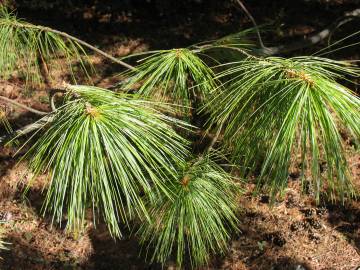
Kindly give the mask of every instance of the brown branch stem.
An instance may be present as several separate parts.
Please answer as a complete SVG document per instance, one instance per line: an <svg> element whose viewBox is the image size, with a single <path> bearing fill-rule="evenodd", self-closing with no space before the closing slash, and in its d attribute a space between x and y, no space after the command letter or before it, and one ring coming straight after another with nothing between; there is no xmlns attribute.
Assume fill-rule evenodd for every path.
<svg viewBox="0 0 360 270"><path fill-rule="evenodd" d="M49 114L45 116L38 121L34 123L29 124L15 131L10 134L5 135L0 137L0 145L3 145L14 139L14 138L28 134L41 128L46 124L52 121L53 119L53 115Z"/></svg>
<svg viewBox="0 0 360 270"><path fill-rule="evenodd" d="M0 100L6 103L10 103L10 104L26 110L35 114L42 115L46 115L49 113L41 111L40 111L27 106L18 102L3 96L0 96Z"/></svg>
<svg viewBox="0 0 360 270"><path fill-rule="evenodd" d="M224 122L219 125L221 126L219 126L217 131L210 144L206 151L206 153L209 153L213 148L219 137L224 124Z"/></svg>
<svg viewBox="0 0 360 270"><path fill-rule="evenodd" d="M241 8L252 22L255 28L258 38L259 43L262 49L266 48L262 40L261 34L260 33L259 28L254 18L243 3L239 0L236 0L236 1L239 5Z"/></svg>

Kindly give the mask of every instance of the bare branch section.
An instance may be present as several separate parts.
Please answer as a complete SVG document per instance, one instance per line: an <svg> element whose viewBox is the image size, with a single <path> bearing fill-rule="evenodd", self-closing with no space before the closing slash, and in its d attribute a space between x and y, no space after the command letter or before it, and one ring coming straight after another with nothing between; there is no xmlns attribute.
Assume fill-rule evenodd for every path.
<svg viewBox="0 0 360 270"><path fill-rule="evenodd" d="M0 145L4 145L8 142L12 140L14 138L18 136L27 134L38 129L44 125L44 123L50 121L51 118L48 112L45 112L34 109L16 101L3 96L0 96L0 101L26 110L35 114L42 116L44 116L41 121L36 122L25 126L9 134L4 135L0 137Z"/></svg>
<svg viewBox="0 0 360 270"><path fill-rule="evenodd" d="M50 104L52 111L55 111L56 109L55 102L55 98L56 94L61 93L63 94L67 92L65 91L67 90L63 89L54 88L49 91L49 96Z"/></svg>
<svg viewBox="0 0 360 270"><path fill-rule="evenodd" d="M32 108L18 102L3 96L0 96L0 100L6 103L10 103L10 104L15 106L26 110L33 113L40 115L45 115L49 114L47 112L43 112Z"/></svg>
<svg viewBox="0 0 360 270"><path fill-rule="evenodd" d="M258 37L259 45L262 47L260 48L266 49L266 48L262 40L262 38L260 33L259 28L254 18L243 3L242 1L238 0L236 0L236 1L251 21L253 24L255 28Z"/></svg>
<svg viewBox="0 0 360 270"><path fill-rule="evenodd" d="M42 127L47 123L52 122L52 117L51 112L46 112L40 111L35 109L13 100L3 96L0 96L0 101L10 104L17 107L21 108L38 115L43 116L39 121L29 124L9 134L0 137L0 145L3 145L10 141L16 137L25 135L37 130ZM64 89L57 88L49 89L49 93L50 104L53 112L56 110L54 99L56 95L60 93L62 94L66 93L66 87L64 82Z"/></svg>
<svg viewBox="0 0 360 270"><path fill-rule="evenodd" d="M17 137L25 135L37 130L41 128L47 123L51 122L53 118L53 116L51 115L46 115L38 121L34 123L29 124L15 131L10 134L6 134L6 135L0 137L0 145L4 145L13 139Z"/></svg>

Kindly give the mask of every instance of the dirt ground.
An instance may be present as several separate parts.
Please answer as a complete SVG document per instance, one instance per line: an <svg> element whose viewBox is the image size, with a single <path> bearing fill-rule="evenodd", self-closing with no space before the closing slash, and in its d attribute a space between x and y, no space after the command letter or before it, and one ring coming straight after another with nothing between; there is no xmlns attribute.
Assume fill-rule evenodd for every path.
<svg viewBox="0 0 360 270"><path fill-rule="evenodd" d="M252 195L253 183L246 184L247 193L239 200L240 233L233 236L229 244L229 251L224 257L215 257L206 269L258 270L355 270L360 268L360 201L349 202L343 205L323 201L316 206L309 190L306 194L300 192L300 180L295 172L289 176L289 183L284 200L277 201L271 208L267 194ZM98 2L89 0L87 4L75 0L75 7L68 9L65 4L60 8L56 5L46 10L24 8L25 1L19 1L19 14L32 22L39 23L72 33L118 57L141 51L187 46L200 41L215 39L251 26L250 21L232 1L181 1L174 4L160 5L138 0L121 5L113 1ZM91 270L112 269L161 269L161 265L149 265L135 238L129 234L123 239L114 241L107 232L103 223L94 228L91 223L84 232L76 236L65 233L61 226L51 225L50 217L41 215L41 205L46 187L45 177L38 177L27 195L23 196L23 188L32 176L25 161L20 162L14 155L16 149L11 147L0 147L0 220L5 221L1 226L6 229L6 241L10 243L8 251L1 252L0 269L13 270L87 269ZM244 1L259 24L271 24L271 30L263 36L269 45L300 38L322 29L344 13L360 6L360 1L265 1ZM40 110L49 110L46 86L33 90L24 90L22 81L14 78L9 81L0 81L0 94ZM90 55L98 73L92 77L96 85L107 87L118 81L117 75L122 69L95 55ZM34 121L37 117L30 113L0 104L5 109L13 127L17 128ZM353 173L355 184L360 187L360 155L349 142L348 148L349 164ZM357 48L330 56L359 59ZM341 36L342 32L360 30L360 25L358 21L341 29L334 37ZM62 81L68 75L58 71L53 74L56 81ZM170 262L166 268L175 269Z"/></svg>

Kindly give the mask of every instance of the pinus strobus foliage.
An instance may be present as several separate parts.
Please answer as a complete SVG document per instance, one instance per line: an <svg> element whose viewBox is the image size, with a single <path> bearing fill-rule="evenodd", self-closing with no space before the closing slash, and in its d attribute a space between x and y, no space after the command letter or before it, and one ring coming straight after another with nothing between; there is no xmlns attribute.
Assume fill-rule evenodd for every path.
<svg viewBox="0 0 360 270"><path fill-rule="evenodd" d="M141 85L137 92L142 96L153 97L157 100L167 101L181 106L180 108L185 113L189 111L195 98L203 100L209 97L211 91L216 88L216 83L214 79L214 71L206 65L202 59L189 49L175 49L156 52L142 60L140 65L136 69L126 74L131 78L123 88L130 89L139 84Z"/></svg>
<svg viewBox="0 0 360 270"><path fill-rule="evenodd" d="M209 255L224 252L230 238L230 229L237 232L237 219L235 212L237 207L236 202L236 197L239 193L239 189L234 182L234 180L230 174L224 171L222 167L215 162L216 156L210 154L191 161L179 174L179 178L176 183L172 187L173 199L166 196L158 197L154 203L150 203L150 215L152 218L150 223L144 222L138 233L144 243L149 242L149 247L155 249L154 253L151 258L152 261L157 261L164 264L172 254L175 256L177 264L180 266L184 263L185 252L190 254L191 265L196 266L200 266L209 261Z"/></svg>
<svg viewBox="0 0 360 270"><path fill-rule="evenodd" d="M93 215L101 213L112 234L117 237L121 236L119 222L128 223L129 219L136 217L143 219L150 218L143 202L144 197L152 201L161 193L165 196L170 196L171 183L177 174L177 166L184 164L188 153L186 140L179 136L171 126L186 127L186 124L165 115L156 110L157 104L98 88L85 86L68 86L67 103L52 113L50 123L46 124L38 131L42 133L28 151L27 156L30 160L30 166L36 174L49 172L49 184L44 209L50 211L57 222L61 222L64 213L67 213L67 227L71 229L78 229L82 227L87 207L93 209ZM71 98L76 95L76 99Z"/></svg>
<svg viewBox="0 0 360 270"><path fill-rule="evenodd" d="M359 116L360 112L360 100L354 93L336 81L358 76L359 70L350 63L314 57L298 57L287 59L271 57L265 59L249 58L239 62L229 64L226 69L217 75L219 79L225 79L225 91L215 95L207 105L211 112L210 123L226 123L224 129L224 147L230 149L232 160L236 162L242 162L246 168L255 168L259 161L262 165L259 184L264 185L274 195L286 187L291 157L296 153L300 153L303 175L308 168L311 175L311 182L316 193L316 200L325 188L334 199L337 195L342 197L355 195L351 182L351 178L345 155L344 144L339 131L340 127L344 126L358 140L360 136ZM323 159L327 164L327 171L322 174L320 170L320 163Z"/></svg>
<svg viewBox="0 0 360 270"><path fill-rule="evenodd" d="M41 75L41 65L45 65L46 73L50 70L53 64L51 60L58 59L64 59L72 79L76 82L76 77L74 73L74 68L77 64L83 72L87 75L92 69L91 65L89 66L86 53L83 47L75 40L65 38L52 29L42 26L34 25L17 18L14 13L10 12L7 8L0 4L0 77L7 78L17 72L24 76L27 83L34 84L44 81Z"/></svg>
<svg viewBox="0 0 360 270"><path fill-rule="evenodd" d="M36 123L40 127L28 140L29 151L24 155L35 175L47 174L49 182L43 209L56 223L66 219L68 229L78 230L84 227L91 209L95 224L103 219L114 237L122 237L120 226L124 224L135 229L141 241L148 249L148 259L164 265L172 257L180 267L189 263L193 268L208 263L212 254L225 253L232 233L238 231L237 198L241 191L230 167L219 161L230 160L243 177L256 176L258 187L270 193L273 198L286 188L290 165L297 163L302 170L302 179L311 180L318 201L322 192L334 200L343 200L356 195L347 161L345 143L339 129L346 130L358 145L360 138L360 101L358 96L344 85L351 85L352 79L359 76L359 70L354 63L307 56L288 58L254 56L252 43L245 32L218 40L178 49L157 51L140 59L138 65L123 73L127 78L116 92L91 86L67 85L59 92L65 92L62 104ZM18 69L26 74L27 82L34 74L37 81L41 81L39 63L51 63L51 59L64 57L68 63L81 62L85 53L81 41L64 33L45 27L33 25L20 20L6 9L0 8L0 71L3 78ZM202 130L211 133L211 143L190 152L191 139ZM199 114L208 121L205 126L193 127L188 122L194 123L192 117ZM227 158L215 156L214 144L221 149ZM124 62L100 52L116 63ZM135 90L135 94L125 94L130 89ZM325 170L319 166L326 163Z"/></svg>

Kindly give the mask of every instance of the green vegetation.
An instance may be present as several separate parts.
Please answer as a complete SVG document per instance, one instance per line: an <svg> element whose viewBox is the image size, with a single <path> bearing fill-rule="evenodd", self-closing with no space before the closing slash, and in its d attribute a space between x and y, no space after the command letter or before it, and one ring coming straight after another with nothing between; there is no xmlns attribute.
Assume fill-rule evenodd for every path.
<svg viewBox="0 0 360 270"><path fill-rule="evenodd" d="M65 59L72 78L76 83L76 77L73 70L77 63L86 74L92 70L86 63L86 53L82 46L75 40L61 36L61 32L57 31L52 31L48 28L31 24L19 19L4 6L0 6L0 51L0 73L2 78L7 78L19 69L20 75L24 75L26 82L34 85L44 80L41 74L41 65L44 65L46 70L51 67L51 60L58 59Z"/></svg>
<svg viewBox="0 0 360 270"><path fill-rule="evenodd" d="M210 123L226 124L224 130L224 148L231 149L231 157L233 162L239 162L253 171L261 163L261 174L259 178L259 184L267 187L273 196L287 187L288 169L294 152L301 153L302 177L310 169L312 182L318 201L320 192L324 191L325 184L334 200L338 194L342 198L355 195L352 187L341 136L339 130L343 125L356 139L360 138L359 114L360 110L360 99L348 89L336 81L358 76L359 70L351 63L313 57L300 57L287 59L270 57L262 59L256 58L249 58L243 61L228 64L225 70L218 74L217 78L225 81L224 85L225 91L215 95L206 106L211 112ZM320 167L320 160L325 160L328 166L326 174L321 176Z"/></svg>
<svg viewBox="0 0 360 270"><path fill-rule="evenodd" d="M181 172L178 180L176 184L172 186L172 191L175 196L172 200L167 197L158 197L155 202L149 204L150 214L153 218L150 223L144 223L139 231L143 244L149 240L150 248L153 243L155 250L152 259L160 262L164 264L172 254L173 250L176 255L176 262L180 267L184 262L185 255L187 248L190 256L192 266L200 266L209 260L210 253L220 253L225 251L230 237L230 229L236 232L237 219L235 212L237 207L236 200L236 196L240 190L235 184L231 176L223 170L223 168L213 161L217 157L213 155L207 155L189 163Z"/></svg>
<svg viewBox="0 0 360 270"><path fill-rule="evenodd" d="M241 183L234 175L239 172L244 180L255 175L258 188L268 192L274 198L286 189L290 164L300 164L303 179L309 179L315 191L315 200L320 201L320 193L325 193L333 200L343 201L356 196L357 192L353 185L340 130L346 130L358 145L360 138L360 98L344 85L351 85L352 79L359 76L359 70L354 63L310 56L288 58L256 56L254 47L245 32L203 45L155 52L141 59L138 66L133 67L65 33L49 28L26 23L2 6L0 13L0 72L5 78L19 69L26 75L26 82L38 83L42 81L40 63L50 63L52 58L64 57L75 82L77 74L71 68L74 62L79 63L85 73L92 71L84 61L86 55L83 45L117 63L131 69L121 74L128 79L115 91L90 86L64 85L62 104L37 122L37 128L24 144L30 148L22 158L28 160L35 177L43 173L49 177L43 211L51 215L53 222L59 223L66 217L67 230L80 231L91 217L96 225L100 220L104 221L113 237L122 237L121 225L134 228L141 241L148 249L151 261L165 264L172 257L180 267L189 262L194 268L208 263L211 255L225 252L232 234L238 232L237 199L242 193ZM212 142L193 151L190 147L195 131L206 130ZM208 121L204 126L192 127L194 115L200 115ZM321 162L327 163L324 172L320 167ZM215 148L217 141L223 157ZM136 94L124 93L133 88Z"/></svg>
<svg viewBox="0 0 360 270"><path fill-rule="evenodd" d="M65 212L68 218L67 227L79 230L83 225L87 207L94 209L94 214L100 211L113 236L121 237L119 225L120 220L126 223L135 216L141 218L149 218L147 210L143 204L144 196L152 201L159 196L159 191L169 197L169 184L176 176L178 166L184 163L187 155L186 141L182 138L172 129L171 125L186 125L175 119L165 116L154 109L155 104L125 95L118 95L103 89L84 86L68 86L69 92L66 103L52 114L50 124L45 124L39 129L40 135L25 156L30 158L30 165L36 175L48 171L50 185L48 189L44 209L52 212L56 221L60 223ZM71 100L75 94L77 99Z"/></svg>
<svg viewBox="0 0 360 270"><path fill-rule="evenodd" d="M137 84L141 84L138 93L145 97L151 97L162 100L164 102L168 101L180 106L181 111L188 112L195 98L202 100L209 98L211 90L216 89L216 84L214 80L214 73L211 68L206 65L195 53L188 49L175 49L171 50L155 52L154 54L143 59L137 69L125 74L131 78L128 83L124 86L124 89L131 89Z"/></svg>

